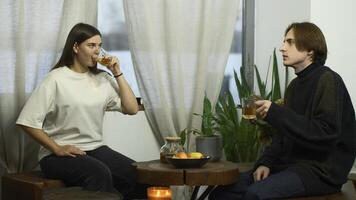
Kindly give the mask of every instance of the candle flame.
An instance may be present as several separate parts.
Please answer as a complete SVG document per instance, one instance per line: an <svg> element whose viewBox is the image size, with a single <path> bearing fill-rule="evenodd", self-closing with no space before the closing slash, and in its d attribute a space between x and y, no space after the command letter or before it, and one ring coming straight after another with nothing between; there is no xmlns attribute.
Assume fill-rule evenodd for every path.
<svg viewBox="0 0 356 200"><path fill-rule="evenodd" d="M167 187L151 187L147 189L147 195L149 200L157 200L155 199L164 200L171 200L171 196L172 196L171 190Z"/></svg>

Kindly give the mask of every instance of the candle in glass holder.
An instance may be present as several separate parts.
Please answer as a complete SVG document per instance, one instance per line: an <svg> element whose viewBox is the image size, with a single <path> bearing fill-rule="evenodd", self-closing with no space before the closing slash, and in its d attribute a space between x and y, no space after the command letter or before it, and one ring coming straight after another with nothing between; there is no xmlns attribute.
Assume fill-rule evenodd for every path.
<svg viewBox="0 0 356 200"><path fill-rule="evenodd" d="M147 190L147 194L148 200L171 200L172 198L172 194L170 188L166 187L149 187Z"/></svg>

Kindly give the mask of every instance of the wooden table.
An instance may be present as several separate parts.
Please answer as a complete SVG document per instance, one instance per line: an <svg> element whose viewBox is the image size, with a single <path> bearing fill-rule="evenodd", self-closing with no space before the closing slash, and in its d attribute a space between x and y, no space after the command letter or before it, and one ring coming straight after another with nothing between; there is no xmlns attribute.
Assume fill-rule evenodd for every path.
<svg viewBox="0 0 356 200"><path fill-rule="evenodd" d="M154 161L141 162L137 162L133 164L136 166L137 172L137 181L141 183L160 186L183 185L194 186L193 193L191 199L195 199L202 200L213 190L215 186L220 185L227 185L236 182L239 172L238 165L229 161L209 162L200 168L188 168L178 169L173 166L174 165L161 163L160 160L152 160ZM198 199L197 194L201 185L207 185L207 188L202 194Z"/></svg>

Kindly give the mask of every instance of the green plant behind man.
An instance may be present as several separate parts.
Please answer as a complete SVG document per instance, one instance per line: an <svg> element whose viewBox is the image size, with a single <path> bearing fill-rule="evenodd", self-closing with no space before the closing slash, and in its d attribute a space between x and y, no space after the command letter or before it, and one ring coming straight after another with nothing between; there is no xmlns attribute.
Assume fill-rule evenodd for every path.
<svg viewBox="0 0 356 200"><path fill-rule="evenodd" d="M216 119L217 126L215 126L216 131L220 133L223 137L223 146L226 158L228 160L236 162L253 162L258 158L262 147L270 143L274 130L269 124L261 120L257 120L255 124L247 120L241 119L241 115L238 111L239 107L234 101L230 91L227 91L225 95L219 98L215 108L216 114ZM262 81L260 74L256 65L254 66L256 74L259 94L260 98L273 101L274 102L281 99L282 94L280 84L277 59L275 50L274 48L273 55L271 89L267 93L267 85L269 70L269 66L267 73L266 80ZM240 73L241 81L238 77L236 71L234 71L234 78L238 94L241 102L241 98L249 96L253 94L253 89L248 84L244 71L244 67L240 67ZM286 77L285 81L287 86L288 80L288 72L286 68Z"/></svg>

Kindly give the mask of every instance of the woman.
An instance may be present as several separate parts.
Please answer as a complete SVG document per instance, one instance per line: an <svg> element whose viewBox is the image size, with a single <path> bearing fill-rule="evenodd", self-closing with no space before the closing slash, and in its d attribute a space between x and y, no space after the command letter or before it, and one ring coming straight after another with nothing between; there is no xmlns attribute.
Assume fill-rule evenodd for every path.
<svg viewBox="0 0 356 200"><path fill-rule="evenodd" d="M104 71L97 69L97 62L102 43L100 32L94 27L87 24L79 23L74 26L70 32L66 41L62 55L58 62L44 79L42 83L35 89L23 109L16 123L27 133L42 145L39 154L41 169L47 177L61 179L69 186L81 186L85 189L95 191L114 192L119 191L127 198L145 198L146 187L135 183L135 168L131 165L134 161L104 145L102 135L103 118L105 111L119 111L123 113L132 115L137 113L138 105L135 97L122 72L117 58L113 57L106 67L112 72L114 78Z"/></svg>

